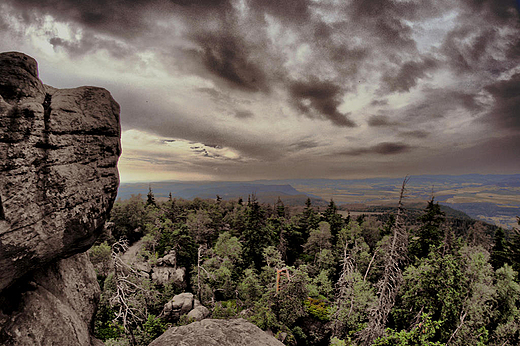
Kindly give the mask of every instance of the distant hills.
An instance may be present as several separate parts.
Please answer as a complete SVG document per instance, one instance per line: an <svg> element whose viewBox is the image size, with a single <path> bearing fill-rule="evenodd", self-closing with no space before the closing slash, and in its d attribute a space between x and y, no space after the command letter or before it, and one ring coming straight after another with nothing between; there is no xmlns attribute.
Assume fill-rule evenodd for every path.
<svg viewBox="0 0 520 346"><path fill-rule="evenodd" d="M192 199L196 197L203 198L214 198L218 195L224 199L246 199L254 193L260 202L274 204L279 196L286 205L303 205L309 196L314 205L325 206L332 198L338 205L347 204L369 209L374 206L396 206L403 178L371 178L354 180L336 179L308 179L262 180L246 182L183 182L121 183L117 197L125 199L138 194L146 195L150 184L156 198L167 198L170 192L174 198ZM411 176L407 187L405 204L423 204L433 196L441 204L463 212L472 217L508 228L516 226L516 216L520 216L520 174L504 175L491 175L469 174L467 175L427 175Z"/></svg>
<svg viewBox="0 0 520 346"><path fill-rule="evenodd" d="M241 198L246 201L249 196L254 194L259 202L272 204L276 203L279 196L286 205L303 205L309 197L314 205L325 205L327 202L320 198L311 194L301 192L297 190L289 184L273 184L250 182L155 182L153 183L121 183L118 193L118 198L126 199L133 195L141 194L146 195L151 187L155 197L159 199L168 198L170 192L174 198L192 199L197 197L203 199L212 198L216 198L217 195L226 200L237 199Z"/></svg>

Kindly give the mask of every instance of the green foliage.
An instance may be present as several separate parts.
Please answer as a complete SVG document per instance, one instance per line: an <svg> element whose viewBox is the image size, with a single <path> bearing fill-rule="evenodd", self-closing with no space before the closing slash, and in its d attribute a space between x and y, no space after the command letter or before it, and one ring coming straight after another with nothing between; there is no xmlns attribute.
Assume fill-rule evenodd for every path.
<svg viewBox="0 0 520 346"><path fill-rule="evenodd" d="M265 248L263 252L263 256L264 260L268 267L273 268L280 269L286 266L285 265L285 264L283 260L282 261L282 256L280 252L276 247L272 246L269 246Z"/></svg>
<svg viewBox="0 0 520 346"><path fill-rule="evenodd" d="M505 264L504 266L496 271L496 292L497 290L496 304L492 318L492 322L490 326L493 331L490 336L496 345L516 345L520 344L520 287L519 283L515 281L517 274L509 265Z"/></svg>
<svg viewBox="0 0 520 346"><path fill-rule="evenodd" d="M510 254L507 247L507 243L505 237L504 229L500 228L495 232L494 241L494 245L492 249L490 262L496 270L504 266L504 264L509 263L510 265Z"/></svg>
<svg viewBox="0 0 520 346"><path fill-rule="evenodd" d="M441 327L441 323L437 321L432 321L430 316L426 314L422 314L420 322L409 331L405 330L397 331L388 328L385 336L378 339L373 343L373 346L419 346L417 345L426 346L442 346L446 344L436 341L432 341L434 338L436 333Z"/></svg>
<svg viewBox="0 0 520 346"><path fill-rule="evenodd" d="M439 329L439 338L446 341L458 325L460 315L467 292L467 280L464 274L461 256L449 255L443 256L431 251L429 257L422 259L417 267L409 266L403 274L405 282L401 290L401 301L394 310L394 318L402 329L406 328L416 315L422 311L428 314L435 321L442 321L442 325Z"/></svg>
<svg viewBox="0 0 520 346"><path fill-rule="evenodd" d="M262 265L263 259L262 255L265 248L273 243L274 231L272 228L266 225L265 212L256 199L254 195L248 206L246 217L246 224L244 232L242 236L244 258L246 267L252 264L258 269L260 269Z"/></svg>
<svg viewBox="0 0 520 346"><path fill-rule="evenodd" d="M332 236L332 237L336 237L338 233L342 228L344 224L344 221L341 215L337 213L338 209L336 205L332 199L331 200L327 208L323 214L323 220L327 222L330 226L330 232Z"/></svg>
<svg viewBox="0 0 520 346"><path fill-rule="evenodd" d="M316 319L323 322L328 322L330 319L331 309L330 305L326 301L312 298L308 297L304 304L306 312L311 316Z"/></svg>
<svg viewBox="0 0 520 346"><path fill-rule="evenodd" d="M147 208L149 206L157 207L155 199L153 192L151 188L151 186L149 186L149 191L147 195L147 199L146 204Z"/></svg>
<svg viewBox="0 0 520 346"><path fill-rule="evenodd" d="M224 301L218 302L216 303L212 313L212 318L221 319L229 319L234 317L237 316L240 311L240 310L237 304L236 300L227 300L229 301Z"/></svg>
<svg viewBox="0 0 520 346"><path fill-rule="evenodd" d="M152 314L149 314L145 322L141 325L134 327L132 333L135 339L135 344L139 346L145 346L149 345L152 341L161 335L170 327L170 323L165 323L159 318Z"/></svg>
<svg viewBox="0 0 520 346"><path fill-rule="evenodd" d="M249 268L244 271L244 277L239 282L237 286L237 290L240 298L245 306L249 307L262 296L263 292L263 286L261 285L259 277L254 268Z"/></svg>
<svg viewBox="0 0 520 346"><path fill-rule="evenodd" d="M287 281L282 285L280 286L280 290L275 297L275 311L280 322L286 326L291 327L295 323L297 319L306 315L304 304L308 296L307 284L309 280L308 276L301 270L291 270L292 274L291 277L291 281Z"/></svg>
<svg viewBox="0 0 520 346"><path fill-rule="evenodd" d="M367 327L369 314L377 305L377 284L385 269L384 243L391 240L392 215L359 217L357 221L343 220L332 200L321 216L308 200L304 209L285 206L280 200L275 206L261 205L253 196L246 205L235 201L195 199L191 201L170 198L166 203L149 199L147 203L138 195L129 200L116 203L112 211L113 233L106 241L88 251L103 289L94 324L94 334L108 345L147 345L168 327L157 317L165 303L181 291L201 292L202 303L212 309L213 318L229 318L243 316L264 330L269 330L287 345L324 345L333 332L330 345L357 345L359 332ZM520 289L517 270L520 266L520 233L496 231L493 246L489 243L487 229L482 224L462 223L453 231L446 226L444 213L432 198L420 218L409 216L407 227L415 230L410 239L410 261L401 265L404 280L386 326L388 332L373 345L510 345L520 345ZM153 268L159 258L167 254L175 254L177 266L186 267L187 281L182 288L171 284L155 285L137 271L128 268L120 273L134 273L127 278L133 288L127 296L129 306L139 315L138 319L130 321L126 333L121 322L112 322L122 303L112 299L118 290L109 245L120 238L127 238L131 243L140 239L143 245L138 258ZM280 291L276 292L276 269L289 267L290 279L281 275ZM180 318L178 326L193 322L185 315ZM197 259L201 249L200 266Z"/></svg>
<svg viewBox="0 0 520 346"><path fill-rule="evenodd" d="M89 250L88 252L91 263L93 264L97 274L100 277L104 280L109 273L111 269L111 247L106 241L101 244L93 246Z"/></svg>
<svg viewBox="0 0 520 346"><path fill-rule="evenodd" d="M110 219L114 224L114 229L112 235L116 240L126 238L131 244L142 237L144 230L144 226L148 221L148 215L143 201L141 195L133 196L129 199L122 202L116 202L111 210Z"/></svg>
<svg viewBox="0 0 520 346"><path fill-rule="evenodd" d="M98 319L96 319L95 330L95 334L97 338L101 340L116 339L124 335L124 328L120 325L111 321L101 321Z"/></svg>
<svg viewBox="0 0 520 346"><path fill-rule="evenodd" d="M349 346L350 344L350 340L347 341L345 340L340 339L336 337L332 337L334 338L331 338L329 346Z"/></svg>
<svg viewBox="0 0 520 346"><path fill-rule="evenodd" d="M272 298L274 294L272 291L264 294L261 299L255 302L253 307L252 312L247 318L250 322L262 329L265 330L269 329L274 330L278 329L281 326L273 309L274 302Z"/></svg>
<svg viewBox="0 0 520 346"><path fill-rule="evenodd" d="M214 254L222 258L229 258L233 263L237 263L241 259L242 253L242 246L238 238L233 236L228 232L223 232L219 237L214 247Z"/></svg>
<svg viewBox="0 0 520 346"><path fill-rule="evenodd" d="M355 334L366 327L369 311L374 308L376 301L376 297L372 285L364 280L362 276L359 272L355 271L348 277L346 277L344 282L337 282L337 294L334 306L331 309L332 319L334 322L334 336L347 340L354 337Z"/></svg>
<svg viewBox="0 0 520 346"><path fill-rule="evenodd" d="M305 253L313 257L313 262L316 263L317 255L323 250L330 249L332 245L331 243L332 237L330 224L327 222L319 222L319 229L311 230L309 237L306 243L303 247Z"/></svg>
<svg viewBox="0 0 520 346"><path fill-rule="evenodd" d="M444 232L441 226L445 220L445 215L438 203L434 203L433 197L428 203L423 215L419 218L419 222L422 224L416 232L415 235L416 236L410 244L410 254L418 259L426 257L431 250L440 246L444 237Z"/></svg>
<svg viewBox="0 0 520 346"><path fill-rule="evenodd" d="M175 325L176 326L182 326L187 325L191 323L195 322L195 319L191 317L187 317L189 316L185 314L179 317L179 319Z"/></svg>
<svg viewBox="0 0 520 346"><path fill-rule="evenodd" d="M111 338L104 341L105 346L130 346L130 342L128 339L124 338Z"/></svg>

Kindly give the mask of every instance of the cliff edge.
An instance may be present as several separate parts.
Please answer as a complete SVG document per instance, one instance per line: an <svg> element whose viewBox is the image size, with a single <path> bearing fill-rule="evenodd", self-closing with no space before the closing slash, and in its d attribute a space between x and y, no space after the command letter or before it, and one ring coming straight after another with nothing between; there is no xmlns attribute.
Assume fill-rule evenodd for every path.
<svg viewBox="0 0 520 346"><path fill-rule="evenodd" d="M119 182L117 163L121 151L120 140L119 106L105 88L83 87L71 89L56 89L45 85L39 80L37 64L34 59L21 53L9 52L0 54L0 296L0 344L47 345L54 344L85 345L97 343L88 335L99 291L93 269L84 252L92 245L101 231L115 199Z"/></svg>

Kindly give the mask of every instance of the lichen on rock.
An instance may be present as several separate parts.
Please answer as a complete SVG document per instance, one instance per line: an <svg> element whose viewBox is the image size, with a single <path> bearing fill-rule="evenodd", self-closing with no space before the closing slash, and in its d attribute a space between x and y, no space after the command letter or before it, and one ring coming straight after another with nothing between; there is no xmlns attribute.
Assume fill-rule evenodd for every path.
<svg viewBox="0 0 520 346"><path fill-rule="evenodd" d="M39 80L37 63L33 58L18 52L0 53L0 269L0 345L95 345L100 343L91 336L91 322L99 295L99 289L93 268L85 254L75 255L85 251L92 245L102 231L115 199L119 182L117 163L121 152L120 137L119 106L107 90L95 87L83 87L72 89L58 89L45 85Z"/></svg>
<svg viewBox="0 0 520 346"><path fill-rule="evenodd" d="M61 90L45 86L38 78L36 60L20 53L11 52L0 54L0 191L3 219L0 229L0 291L28 272L53 261L84 251L91 246L101 231L117 193L118 179L117 162L121 151L120 142L119 106L105 89L90 87Z"/></svg>
<svg viewBox="0 0 520 346"><path fill-rule="evenodd" d="M196 346L202 345L209 346L282 346L282 343L253 324L243 319L226 320L208 319L182 326L170 328L163 334L152 342L149 346L168 346L173 345Z"/></svg>

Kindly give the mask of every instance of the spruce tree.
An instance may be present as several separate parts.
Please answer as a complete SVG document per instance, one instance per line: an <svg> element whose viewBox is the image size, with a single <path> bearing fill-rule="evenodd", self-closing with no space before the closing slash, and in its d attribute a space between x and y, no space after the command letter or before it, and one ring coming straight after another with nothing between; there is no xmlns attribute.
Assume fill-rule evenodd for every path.
<svg viewBox="0 0 520 346"><path fill-rule="evenodd" d="M146 206L153 205L155 207L157 206L155 200L153 192L151 188L151 185L149 185L149 193L148 191L147 197Z"/></svg>

